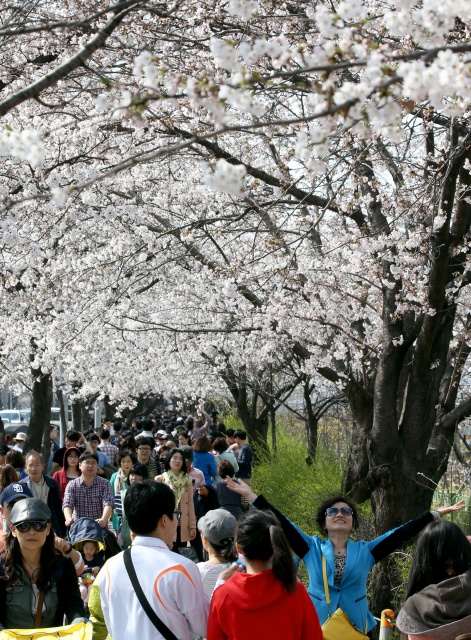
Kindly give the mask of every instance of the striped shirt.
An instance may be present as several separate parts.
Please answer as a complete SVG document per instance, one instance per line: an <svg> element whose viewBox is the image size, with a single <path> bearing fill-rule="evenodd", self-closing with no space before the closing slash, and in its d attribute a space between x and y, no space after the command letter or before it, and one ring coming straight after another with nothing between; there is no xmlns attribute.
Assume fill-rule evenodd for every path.
<svg viewBox="0 0 471 640"><path fill-rule="evenodd" d="M211 599L214 590L220 573L231 566L231 563L226 563L217 565L213 565L203 562L196 565L199 570L202 579L203 585L204 590L207 596Z"/></svg>

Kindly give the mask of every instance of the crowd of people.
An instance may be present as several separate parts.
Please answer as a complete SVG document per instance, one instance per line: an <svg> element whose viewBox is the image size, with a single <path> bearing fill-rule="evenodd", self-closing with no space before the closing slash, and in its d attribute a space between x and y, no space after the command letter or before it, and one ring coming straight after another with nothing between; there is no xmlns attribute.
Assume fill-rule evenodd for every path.
<svg viewBox="0 0 471 640"><path fill-rule="evenodd" d="M70 429L65 436L65 447L58 447L56 430L51 427L51 453L48 460L30 449L23 457L24 434L16 434L14 447L2 452L0 504L3 524L0 540L0 628L30 629L51 627L91 619L94 640L123 640L138 631L140 638L235 640L266 637L294 640L322 640L334 611L341 610L355 629L371 637L376 621L367 604L367 580L372 567L420 532L404 605L398 617L398 627L411 638L464 639L471 630L471 544L458 526L441 518L464 507L462 503L427 512L370 542L350 540L359 520L357 506L344 496L329 497L318 509L316 520L320 535L309 536L251 487L253 456L245 431L227 429L215 410L211 417L200 404L198 416L158 411L130 423L109 421L85 434ZM307 589L299 582L294 554L305 564L310 579Z"/></svg>

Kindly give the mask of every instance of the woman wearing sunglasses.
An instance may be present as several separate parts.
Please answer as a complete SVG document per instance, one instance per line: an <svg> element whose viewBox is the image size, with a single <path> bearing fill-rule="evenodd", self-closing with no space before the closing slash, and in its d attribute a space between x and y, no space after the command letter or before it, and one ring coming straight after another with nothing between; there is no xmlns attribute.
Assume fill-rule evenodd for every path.
<svg viewBox="0 0 471 640"><path fill-rule="evenodd" d="M54 533L51 528L51 513L48 507L42 500L35 498L26 498L15 504L10 514L11 530L6 541L6 551L0 558L0 629L27 629L63 626L63 618L65 614L69 623L85 621L85 613L80 595L75 568L71 559L55 550Z"/></svg>
<svg viewBox="0 0 471 640"><path fill-rule="evenodd" d="M305 564L309 574L310 582L308 592L316 609L321 625L325 623L330 615L340 608L346 613L351 623L360 630L369 632L376 624L374 617L368 610L366 595L366 586L368 575L375 564L389 555L409 539L416 535L431 522L438 520L447 513L459 510L465 506L462 501L451 507L445 506L431 512L427 512L403 525L371 541L360 541L354 542L349 539L351 533L358 525L358 516L355 504L343 496L338 496L325 500L318 509L316 519L319 532L328 539L317 536L309 536L284 516L261 495L255 495L245 483L236 482L227 477L225 481L229 488L245 497L258 509L269 509L276 515L293 550ZM330 606L327 605L323 576L323 556L325 561L330 602Z"/></svg>

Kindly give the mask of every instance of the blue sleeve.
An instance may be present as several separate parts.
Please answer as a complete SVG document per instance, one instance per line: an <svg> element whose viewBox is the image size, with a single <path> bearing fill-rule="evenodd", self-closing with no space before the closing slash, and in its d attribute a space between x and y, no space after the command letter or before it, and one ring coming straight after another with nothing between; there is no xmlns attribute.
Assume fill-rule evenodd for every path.
<svg viewBox="0 0 471 640"><path fill-rule="evenodd" d="M102 454L104 458L104 466L109 465L110 465L110 461L107 455L102 452Z"/></svg>

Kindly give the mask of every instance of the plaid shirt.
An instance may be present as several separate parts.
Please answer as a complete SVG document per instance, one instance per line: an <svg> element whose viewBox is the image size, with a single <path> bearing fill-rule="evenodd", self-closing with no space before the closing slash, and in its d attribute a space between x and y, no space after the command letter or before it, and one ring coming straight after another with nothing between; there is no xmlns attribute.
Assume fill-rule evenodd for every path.
<svg viewBox="0 0 471 640"><path fill-rule="evenodd" d="M105 441L102 441L98 448L108 457L111 465L117 466L118 448L109 442Z"/></svg>
<svg viewBox="0 0 471 640"><path fill-rule="evenodd" d="M79 518L86 517L97 520L102 517L105 506L114 506L114 502L111 487L109 480L102 478L97 475L89 487L85 484L82 476L68 483L66 487L63 504L63 508L68 507L73 509L72 517L75 521Z"/></svg>

